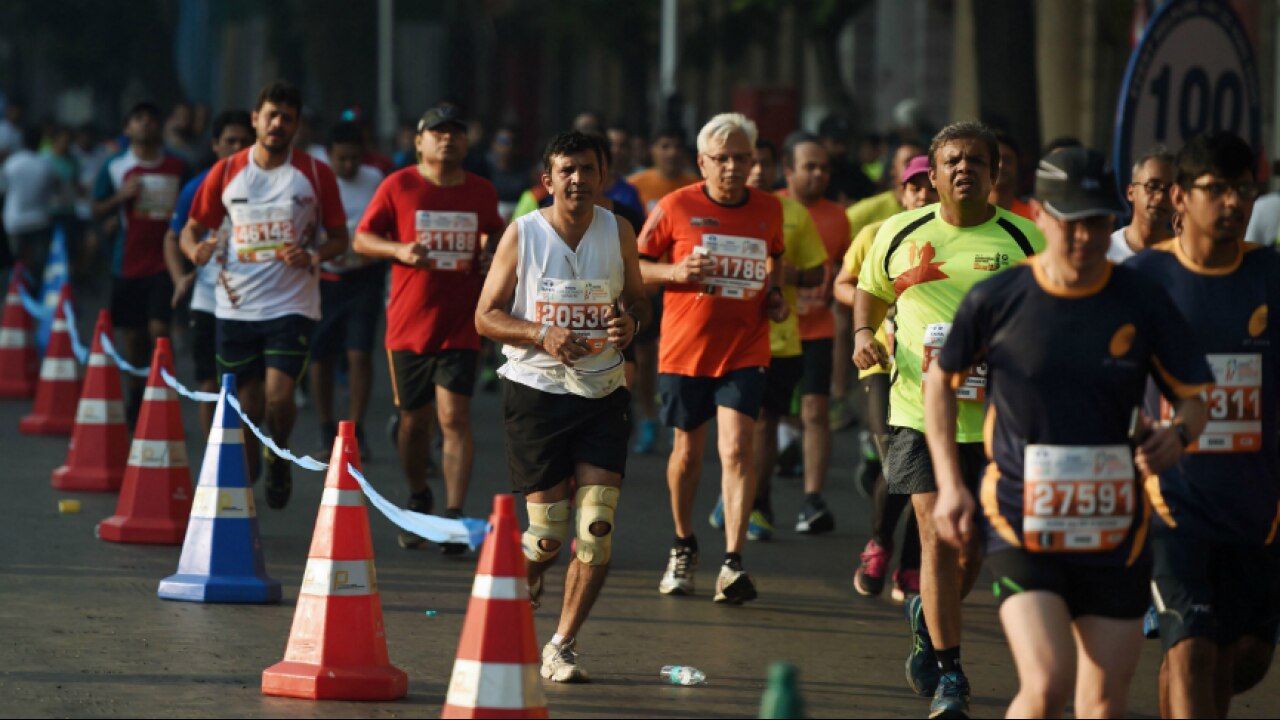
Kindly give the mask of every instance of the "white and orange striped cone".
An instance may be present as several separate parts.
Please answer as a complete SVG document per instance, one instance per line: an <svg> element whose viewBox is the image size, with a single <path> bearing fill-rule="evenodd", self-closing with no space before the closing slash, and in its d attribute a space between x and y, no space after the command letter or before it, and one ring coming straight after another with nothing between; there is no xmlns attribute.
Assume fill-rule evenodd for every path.
<svg viewBox="0 0 1280 720"><path fill-rule="evenodd" d="M57 305L48 346L40 370L33 411L19 421L19 430L24 434L69 435L74 427L82 379L80 366L75 356L65 313L66 302L70 299L70 285L64 285L61 298Z"/></svg>
<svg viewBox="0 0 1280 720"><path fill-rule="evenodd" d="M494 511L490 518L491 528L482 549L451 679L442 713L442 718L548 718L545 695L539 675L540 660L526 580L526 563L521 544L521 531L515 513L513 495L496 495L494 501Z"/></svg>
<svg viewBox="0 0 1280 720"><path fill-rule="evenodd" d="M389 662L367 513L361 489L348 470L348 463L360 469L360 456L352 421L341 421L331 456L323 495L284 660L263 671L262 694L313 699L366 700L394 700L407 694L407 675Z"/></svg>
<svg viewBox="0 0 1280 720"><path fill-rule="evenodd" d="M22 304L20 294L23 283L22 278L23 270L20 264L12 268L10 282L5 296L3 315L0 319L0 398L12 398L25 399L33 397L36 391L40 364L35 339L34 322Z"/></svg>
<svg viewBox="0 0 1280 720"><path fill-rule="evenodd" d="M76 421L65 463L52 472L52 487L64 491L118 491L122 484L130 446L123 405L120 369L103 353L102 336L112 337L113 331L109 310L100 311L94 334L86 375L76 414Z"/></svg>
<svg viewBox="0 0 1280 720"><path fill-rule="evenodd" d="M111 542L179 545L183 542L193 499L181 413L177 393L162 380L161 369L174 373L169 339L161 337L157 340L115 515L98 524L98 537Z"/></svg>

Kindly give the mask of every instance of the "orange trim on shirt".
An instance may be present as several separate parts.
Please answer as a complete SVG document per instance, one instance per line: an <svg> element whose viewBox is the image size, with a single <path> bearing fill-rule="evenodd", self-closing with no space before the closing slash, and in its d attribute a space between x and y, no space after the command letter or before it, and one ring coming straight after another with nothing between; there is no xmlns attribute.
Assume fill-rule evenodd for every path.
<svg viewBox="0 0 1280 720"><path fill-rule="evenodd" d="M1168 526L1172 528L1177 528L1177 523L1173 517L1171 509L1163 497L1158 475L1150 475L1145 479L1144 486L1146 494L1153 506L1155 510Z"/></svg>
<svg viewBox="0 0 1280 720"><path fill-rule="evenodd" d="M1111 276L1112 267L1110 263L1105 264L1102 276L1095 282L1085 287L1073 288L1053 283L1047 276L1042 267L1042 261L1043 255L1035 255L1030 261L1034 277L1041 289L1052 296L1066 298L1082 298L1097 294L1105 287Z"/></svg>
<svg viewBox="0 0 1280 720"><path fill-rule="evenodd" d="M1152 507L1150 500L1145 493L1142 494L1143 504L1143 510L1142 519L1135 531L1133 537L1133 544L1129 556L1126 561L1126 567L1132 566L1141 555L1144 548L1149 527Z"/></svg>
<svg viewBox="0 0 1280 720"><path fill-rule="evenodd" d="M947 386L953 390L958 390L963 386L967 375L967 371L955 373L947 372L945 374Z"/></svg>
<svg viewBox="0 0 1280 720"><path fill-rule="evenodd" d="M983 439L985 455L990 462L994 460L993 440L996 415L995 404L988 404L983 423Z"/></svg>
<svg viewBox="0 0 1280 720"><path fill-rule="evenodd" d="M394 357L391 349L386 349L390 370L390 377L393 393L393 400L396 407L399 408L400 402L398 395L398 389L396 381L396 375L394 365Z"/></svg>
<svg viewBox="0 0 1280 720"><path fill-rule="evenodd" d="M1280 503L1277 504L1277 512L1267 536L1265 540L1264 544L1271 545L1276 538L1278 529L1280 529Z"/></svg>
<svg viewBox="0 0 1280 720"><path fill-rule="evenodd" d="M1199 264L1187 256L1178 237L1168 242L1172 245L1172 251L1183 266L1194 273L1207 276L1221 276L1228 275L1236 271L1242 262L1245 251L1244 241L1237 241L1237 254L1230 266L1219 268L1210 268Z"/></svg>
<svg viewBox="0 0 1280 720"><path fill-rule="evenodd" d="M1151 360L1154 368L1160 376L1163 381L1172 389L1179 398L1184 399L1198 396L1208 391L1210 384L1190 385L1183 383L1166 371L1158 357L1152 355Z"/></svg>
<svg viewBox="0 0 1280 720"><path fill-rule="evenodd" d="M989 462L982 480L980 494L984 513L991 525L1002 538L1013 547L1023 547L1021 542L1008 519L1001 514L999 506L997 487L1001 477L998 467L995 462Z"/></svg>

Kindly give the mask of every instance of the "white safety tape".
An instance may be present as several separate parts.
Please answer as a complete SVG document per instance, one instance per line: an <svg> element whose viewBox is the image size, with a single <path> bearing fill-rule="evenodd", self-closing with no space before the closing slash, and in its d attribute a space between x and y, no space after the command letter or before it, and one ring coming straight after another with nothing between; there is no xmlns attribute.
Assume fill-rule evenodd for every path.
<svg viewBox="0 0 1280 720"><path fill-rule="evenodd" d="M103 351L122 371L137 377L146 378L149 374L149 370L145 368L139 368L134 366L122 358L118 353L110 337L105 333L100 335Z"/></svg>
<svg viewBox="0 0 1280 720"><path fill-rule="evenodd" d="M81 364L87 363L89 356L89 348L85 347L81 341L78 332L73 306L69 299L63 303L63 310L66 323L66 331L69 336L74 354ZM55 332L58 329L56 321L54 327Z"/></svg>
<svg viewBox="0 0 1280 720"><path fill-rule="evenodd" d="M455 543L466 544L473 550L481 545L488 530L488 521L471 518L452 519L418 513L400 508L380 495L353 464L348 463L348 471L357 482L373 506L395 525L402 529L436 543ZM290 461L304 469L319 472L328 470L329 465L309 457L299 458L287 450L280 447L248 418L235 395L229 395L228 404L240 417L244 425L278 456ZM161 368L161 379L179 395L198 402L217 402L220 398L219 394L193 391L185 387L165 368Z"/></svg>

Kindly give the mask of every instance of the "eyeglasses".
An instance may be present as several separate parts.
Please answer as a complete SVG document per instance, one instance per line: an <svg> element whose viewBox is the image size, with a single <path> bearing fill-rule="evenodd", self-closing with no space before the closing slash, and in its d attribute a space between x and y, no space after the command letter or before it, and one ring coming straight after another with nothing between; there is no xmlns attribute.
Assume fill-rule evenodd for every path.
<svg viewBox="0 0 1280 720"><path fill-rule="evenodd" d="M727 165L732 162L739 165L751 165L754 160L754 155L750 153L742 153L740 154L720 154L716 155L704 154L704 156L717 165Z"/></svg>
<svg viewBox="0 0 1280 720"><path fill-rule="evenodd" d="M1152 195L1163 192L1168 192L1171 185L1159 180L1149 180L1144 183L1134 182L1129 183L1129 187L1142 187L1147 193Z"/></svg>
<svg viewBox="0 0 1280 720"><path fill-rule="evenodd" d="M1221 199L1230 190L1234 190L1238 198L1242 201L1249 201L1255 199L1260 193L1259 185L1252 183L1244 183L1234 184L1214 181L1189 185L1189 189L1199 189L1205 192L1214 200Z"/></svg>

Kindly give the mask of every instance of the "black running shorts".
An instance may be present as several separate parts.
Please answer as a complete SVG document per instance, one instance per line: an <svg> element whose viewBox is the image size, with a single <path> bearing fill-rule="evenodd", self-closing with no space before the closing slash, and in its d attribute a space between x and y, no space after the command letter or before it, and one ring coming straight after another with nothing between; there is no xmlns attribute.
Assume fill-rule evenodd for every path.
<svg viewBox="0 0 1280 720"><path fill-rule="evenodd" d="M582 463L625 476L628 440L630 435L630 392L625 388L619 388L604 398L586 398L571 394L551 394L504 378L504 409L507 457L514 492L527 493L549 490L574 475L576 466Z"/></svg>
<svg viewBox="0 0 1280 720"><path fill-rule="evenodd" d="M1145 614L1150 600L1149 582L1152 570L1149 564L1130 566L1088 564L1057 554L1038 554L1019 549L1005 549L987 555L984 565L994 578L993 593L1000 603L1021 592L1042 591L1054 593L1064 600L1073 619L1085 616L1093 616L1117 619L1139 619Z"/></svg>
<svg viewBox="0 0 1280 720"><path fill-rule="evenodd" d="M890 494L920 494L936 492L937 488L932 461L924 434L912 428L891 426L887 450L883 460L884 472ZM966 487L976 494L988 461L982 443L960 443L958 447L961 472Z"/></svg>

